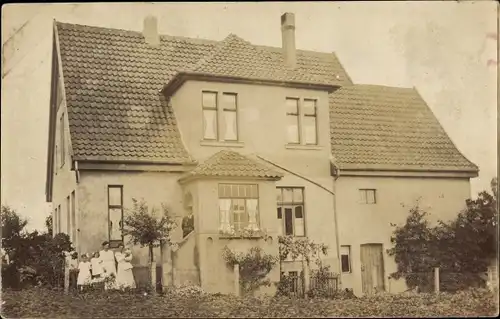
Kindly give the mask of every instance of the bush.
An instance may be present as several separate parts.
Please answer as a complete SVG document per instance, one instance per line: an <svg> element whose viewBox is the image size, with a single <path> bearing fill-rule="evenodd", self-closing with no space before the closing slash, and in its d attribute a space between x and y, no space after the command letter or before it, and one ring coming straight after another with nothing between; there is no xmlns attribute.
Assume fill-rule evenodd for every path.
<svg viewBox="0 0 500 319"><path fill-rule="evenodd" d="M240 286L244 293L251 293L261 286L268 286L271 284L270 280L266 278L269 273L278 262L278 257L267 254L264 253L260 247L253 247L246 253L233 253L226 245L223 250L223 257L227 265L232 269L237 264L239 265L240 279Z"/></svg>
<svg viewBox="0 0 500 319"><path fill-rule="evenodd" d="M398 269L390 276L395 279L404 278L409 289L416 288L420 291L427 292L433 290L433 268L440 267L440 290L452 292L471 287L484 287L487 269L491 260L496 258L496 247L498 243L497 225L498 213L496 206L497 198L485 192L481 192L476 200L466 200L466 210L459 213L455 219L449 222L439 221L438 226L431 226L426 218L427 213L418 207L412 208L405 224L395 228L391 241L395 245L387 251L389 255L394 256Z"/></svg>

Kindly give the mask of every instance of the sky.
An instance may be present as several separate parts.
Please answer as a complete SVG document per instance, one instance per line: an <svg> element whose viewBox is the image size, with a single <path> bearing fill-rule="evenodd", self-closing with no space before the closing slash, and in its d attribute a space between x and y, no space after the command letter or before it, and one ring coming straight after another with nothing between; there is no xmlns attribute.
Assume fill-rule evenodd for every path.
<svg viewBox="0 0 500 319"><path fill-rule="evenodd" d="M52 208L45 201L45 186L48 128L50 77L50 60L53 19L64 22L141 31L144 17L151 13L157 17L161 34L220 40L233 33L255 44L281 47L280 15L286 12L294 12L296 17L296 44L298 49L335 52L353 81L359 84L374 84L416 88L432 110L459 150L480 168L479 177L471 180L471 196L482 190L490 190L490 179L497 175L497 51L498 37L496 1L462 1L392 2L306 2L180 3L106 3L50 4L11 4L2 6L1 179L1 203L9 205L29 220L28 229L43 229L45 219Z"/></svg>

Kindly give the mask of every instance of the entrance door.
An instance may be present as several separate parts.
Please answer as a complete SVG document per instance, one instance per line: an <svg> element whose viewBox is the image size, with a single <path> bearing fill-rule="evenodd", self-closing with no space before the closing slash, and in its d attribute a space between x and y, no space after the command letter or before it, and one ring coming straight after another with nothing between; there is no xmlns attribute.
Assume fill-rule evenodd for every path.
<svg viewBox="0 0 500 319"><path fill-rule="evenodd" d="M364 244L360 246L361 256L361 265L362 285L362 289L364 294L373 294L375 290L381 291L385 290L384 270L383 257L383 248L382 244Z"/></svg>

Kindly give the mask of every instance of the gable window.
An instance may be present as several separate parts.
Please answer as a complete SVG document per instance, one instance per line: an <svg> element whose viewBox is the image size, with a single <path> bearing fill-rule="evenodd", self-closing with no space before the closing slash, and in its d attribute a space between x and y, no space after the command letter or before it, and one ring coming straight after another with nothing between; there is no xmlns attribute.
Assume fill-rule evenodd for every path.
<svg viewBox="0 0 500 319"><path fill-rule="evenodd" d="M252 184L219 184L219 199L220 221L219 231L230 233L234 230L236 232L246 229L249 229L255 231L259 230L258 197L258 185Z"/></svg>
<svg viewBox="0 0 500 319"><path fill-rule="evenodd" d="M232 93L222 93L223 110L225 126L224 136L224 140L229 141L238 141L237 116L237 95Z"/></svg>
<svg viewBox="0 0 500 319"><path fill-rule="evenodd" d="M342 272L345 273L350 273L351 271L351 265L350 250L350 246L346 245L344 245L340 247L341 263Z"/></svg>
<svg viewBox="0 0 500 319"><path fill-rule="evenodd" d="M59 148L60 156L60 167L63 167L65 163L65 136L64 131L65 133L64 124L64 114L63 112L60 118L59 132L60 134L60 150Z"/></svg>
<svg viewBox="0 0 500 319"><path fill-rule="evenodd" d="M287 137L287 144L318 145L317 115L317 100L313 99L290 98L286 98Z"/></svg>
<svg viewBox="0 0 500 319"><path fill-rule="evenodd" d="M359 189L360 199L360 203L365 204L376 204L376 190L374 189Z"/></svg>
<svg viewBox="0 0 500 319"><path fill-rule="evenodd" d="M122 232L123 222L123 187L120 185L109 185L108 188L108 234L110 246L117 243L123 241Z"/></svg>
<svg viewBox="0 0 500 319"><path fill-rule="evenodd" d="M287 142L291 144L300 144L299 125L299 100L292 98L286 98L286 106L287 128Z"/></svg>
<svg viewBox="0 0 500 319"><path fill-rule="evenodd" d="M238 111L237 94L224 92L223 93L203 91L202 96L203 122L203 140L224 141L238 141Z"/></svg>
<svg viewBox="0 0 500 319"><path fill-rule="evenodd" d="M308 99L304 99L303 106L304 117L303 122L303 132L304 140L305 144L310 145L317 145L317 129L316 106L316 100Z"/></svg>
<svg viewBox="0 0 500 319"><path fill-rule="evenodd" d="M279 233L282 235L305 236L304 209L304 203L303 188L295 187L296 188L286 187L277 187L277 216L279 223Z"/></svg>
<svg viewBox="0 0 500 319"><path fill-rule="evenodd" d="M218 138L217 101L217 92L202 92L202 97L203 119L203 138L207 140L217 140Z"/></svg>

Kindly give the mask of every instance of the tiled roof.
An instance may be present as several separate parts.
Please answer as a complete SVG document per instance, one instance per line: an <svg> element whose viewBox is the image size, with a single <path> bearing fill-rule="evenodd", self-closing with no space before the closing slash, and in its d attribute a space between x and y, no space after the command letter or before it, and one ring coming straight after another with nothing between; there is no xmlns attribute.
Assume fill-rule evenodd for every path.
<svg viewBox="0 0 500 319"><path fill-rule="evenodd" d="M389 87L370 85L354 85L340 88L330 96L331 140L332 152L339 167L346 169L403 169L453 171L476 171L477 167L462 155L450 139L432 112L415 89Z"/></svg>
<svg viewBox="0 0 500 319"><path fill-rule="evenodd" d="M244 177L261 178L278 179L284 176L283 174L272 169L260 161L255 160L236 152L228 150L223 150L216 153L200 164L180 179L183 180L192 176L200 176L209 177L213 176L226 177Z"/></svg>
<svg viewBox="0 0 500 319"><path fill-rule="evenodd" d="M283 54L275 55L273 52L261 47L257 47L233 34L231 34L213 48L212 52L203 58L197 63L187 69L186 72L197 74L208 74L212 76L231 77L259 80L302 83L328 85L341 84L338 79L332 78L335 74L326 75L319 73L311 72L308 61L304 59L299 59L298 64L294 69L287 67L283 59Z"/></svg>
<svg viewBox="0 0 500 319"><path fill-rule="evenodd" d="M191 160L182 142L172 108L166 104L159 92L180 70L192 70L195 65L202 71L248 75L282 77L290 76L294 79L317 81L333 84L351 84L350 80L333 53L320 53L298 50L297 59L299 70L294 75L283 71L283 63L279 48L252 45L232 35L221 42L179 37L161 36L160 46L156 48L146 44L142 33L138 32L86 26L56 22L65 86L72 146L74 159L166 162L171 163L185 163ZM243 53L252 58L248 64L237 56ZM214 67L221 57L231 64ZM263 67L255 68L259 61L263 63ZM198 64L205 57L204 63Z"/></svg>

